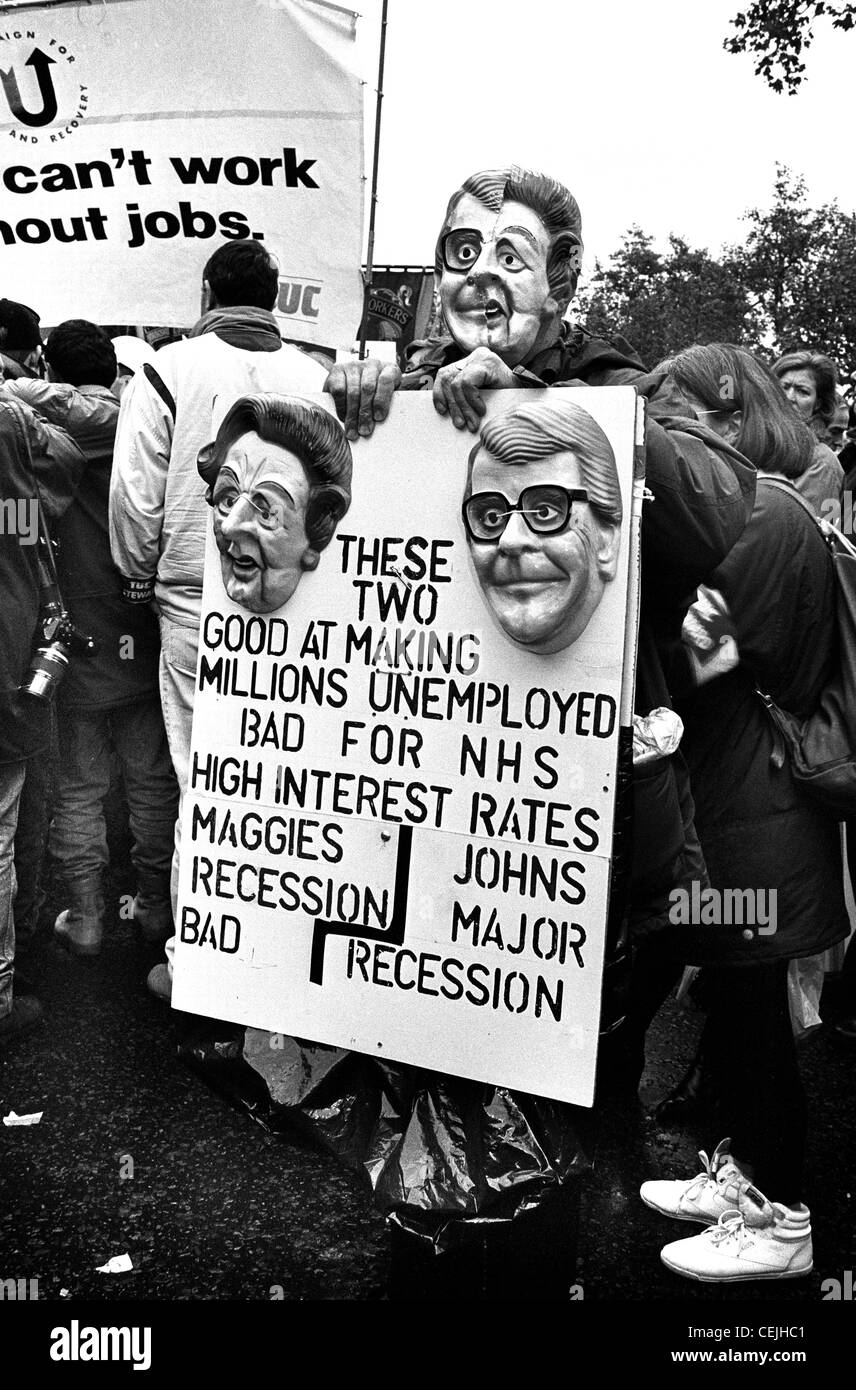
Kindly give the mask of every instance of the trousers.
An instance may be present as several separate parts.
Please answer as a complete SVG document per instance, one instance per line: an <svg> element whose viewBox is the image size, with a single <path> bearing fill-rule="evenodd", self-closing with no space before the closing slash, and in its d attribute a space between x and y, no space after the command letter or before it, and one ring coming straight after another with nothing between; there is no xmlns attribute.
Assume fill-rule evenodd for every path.
<svg viewBox="0 0 856 1390"><path fill-rule="evenodd" d="M123 777L133 840L131 857L139 879L169 883L175 826L178 809L178 793L157 694L151 694L126 705L96 710L68 706L59 710L60 763L57 792L50 838L50 851L67 884L100 884L102 871L109 863L106 825L102 804L110 788L112 754L117 756Z"/></svg>
<svg viewBox="0 0 856 1390"><path fill-rule="evenodd" d="M170 753L178 785L178 812L175 824L171 882L172 913L177 914L182 803L189 782L191 737L199 635L199 628L176 623L160 614L161 650L159 674L162 709ZM164 946L171 979L175 937L171 937Z"/></svg>
<svg viewBox="0 0 856 1390"><path fill-rule="evenodd" d="M807 1105L800 1074L788 996L788 960L741 968L718 968L707 971L708 1013L701 1043L705 1066L719 1095L723 1132L731 1136L733 1156L751 1165L755 1184L769 1198L792 1206L802 1200L807 1128Z"/></svg>
<svg viewBox="0 0 856 1390"><path fill-rule="evenodd" d="M55 799L58 758L56 711L51 705L51 735L49 747L37 756L28 759L19 805L14 854L17 889L15 901L15 923L16 949L18 956L35 942L41 909L44 901L43 872L52 807Z"/></svg>
<svg viewBox="0 0 856 1390"><path fill-rule="evenodd" d="M14 861L14 844L21 793L24 782L25 766L23 762L0 764L0 1018L6 1017L12 1011L15 946L15 934L13 905L16 888Z"/></svg>

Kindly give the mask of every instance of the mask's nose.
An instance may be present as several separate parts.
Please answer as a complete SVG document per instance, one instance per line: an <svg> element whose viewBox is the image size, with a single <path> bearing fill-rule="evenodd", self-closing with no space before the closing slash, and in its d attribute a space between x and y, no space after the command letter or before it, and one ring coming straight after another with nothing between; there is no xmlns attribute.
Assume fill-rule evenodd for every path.
<svg viewBox="0 0 856 1390"><path fill-rule="evenodd" d="M509 517L504 530L499 539L498 546L501 551L511 553L535 547L536 537L527 525L523 515L518 511L514 511Z"/></svg>
<svg viewBox="0 0 856 1390"><path fill-rule="evenodd" d="M497 272L496 245L491 239L482 243L477 260L471 268L467 277L468 283L481 287L498 282L499 278Z"/></svg>
<svg viewBox="0 0 856 1390"><path fill-rule="evenodd" d="M247 496L241 495L237 499L227 514L221 518L220 525L221 534L228 540L234 539L243 534L254 533L256 524L256 513Z"/></svg>
<svg viewBox="0 0 856 1390"><path fill-rule="evenodd" d="M469 274L467 278L467 283L479 291L486 292L502 284L501 277L488 267L481 270L476 269Z"/></svg>

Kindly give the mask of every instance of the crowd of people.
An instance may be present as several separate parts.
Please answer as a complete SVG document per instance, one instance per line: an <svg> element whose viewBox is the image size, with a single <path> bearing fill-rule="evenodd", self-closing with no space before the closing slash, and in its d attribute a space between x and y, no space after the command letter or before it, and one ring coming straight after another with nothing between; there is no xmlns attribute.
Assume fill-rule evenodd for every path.
<svg viewBox="0 0 856 1390"><path fill-rule="evenodd" d="M700 1085L713 1097L724 1134L698 1178L648 1180L640 1195L655 1210L705 1229L665 1247L661 1258L678 1275L712 1281L798 1277L813 1267L804 1157L808 1121L789 1001L791 963L821 956L839 968L850 927L845 901L841 827L803 793L780 756L759 688L798 718L810 715L836 663L835 592L831 555L813 518L839 506L856 478L856 417L833 361L815 349L789 352L769 367L762 353L724 344L686 345L666 361L646 368L626 341L594 339L570 312L582 257L581 212L567 188L547 176L514 167L475 173L450 198L436 244L436 276L445 332L411 346L401 364L367 358L331 367L282 338L275 316L278 266L259 241L230 241L203 268L202 314L183 339L153 351L142 334L116 336L81 318L54 326L43 344L38 313L8 299L0 300L0 459L3 517L0 544L0 1050L40 1022L40 1003L15 977L39 926L45 854L49 853L66 898L52 932L72 956L96 956L109 929L103 889L108 853L103 805L118 761L127 802L136 885L133 916L144 937L166 945L166 960L148 976L152 993L170 1000L182 799L187 789L207 520L211 504L210 448L224 419L263 420L238 401L328 391L348 438L369 437L390 415L397 390L430 389L437 412L462 432L481 429L485 391L632 384L647 403L646 494L641 533L641 603L635 708L639 715L674 706L684 723L680 748L634 785L633 832L615 945L633 962L620 1019L606 1000L598 1089L636 1091L645 1065L645 1031L687 967L701 967L707 1016L698 1060L671 1107L692 1122ZM242 487L217 494L218 542L240 590L263 602L277 544L277 510L257 489L249 447ZM675 891L748 885L773 893L778 908L774 932L746 931L741 924L674 920ZM728 617L730 655L698 681L687 655L687 631L701 593ZM836 1030L844 1043L856 1043L856 949L844 957L844 1010ZM285 448L279 435L256 425L267 463ZM312 539L296 563L312 564Z"/></svg>

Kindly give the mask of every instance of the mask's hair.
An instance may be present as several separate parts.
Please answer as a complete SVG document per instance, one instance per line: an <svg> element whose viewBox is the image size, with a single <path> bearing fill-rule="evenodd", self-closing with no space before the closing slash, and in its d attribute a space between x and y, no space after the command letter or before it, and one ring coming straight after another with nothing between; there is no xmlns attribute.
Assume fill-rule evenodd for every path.
<svg viewBox="0 0 856 1390"><path fill-rule="evenodd" d="M699 398L705 409L731 415L741 411L742 419L733 444L756 468L794 478L804 472L811 464L815 441L808 427L800 420L773 373L747 349L728 344L715 343L692 346L660 364L658 369L667 371L679 389Z"/></svg>
<svg viewBox="0 0 856 1390"><path fill-rule="evenodd" d="M478 443L469 455L466 496L470 496L472 472L477 455L482 448L503 464L518 465L567 451L573 453L579 467L582 487L587 490L592 511L601 521L617 526L621 524L623 512L621 494L614 454L608 437L590 414L570 399L552 403L524 405L492 418L482 426Z"/></svg>
<svg viewBox="0 0 856 1390"><path fill-rule="evenodd" d="M351 500L352 456L349 443L339 422L324 409L305 400L273 393L265 393L240 398L225 416L215 440L200 451L197 464L199 474L207 485L206 501L212 503L214 485L229 450L243 434L252 433L295 454L303 464L310 486L305 518L306 537L313 549L320 551L330 543L338 523L348 510Z"/></svg>
<svg viewBox="0 0 856 1390"><path fill-rule="evenodd" d="M547 268L548 284L562 314L575 292L581 265L583 248L580 209L575 199L563 185L546 175L516 166L504 168L482 171L469 177L450 199L435 251L435 272L439 278L443 271L441 248L442 239L448 230L455 210L463 196L470 194L492 211L498 213L504 201L516 201L532 209L540 218L551 237Z"/></svg>

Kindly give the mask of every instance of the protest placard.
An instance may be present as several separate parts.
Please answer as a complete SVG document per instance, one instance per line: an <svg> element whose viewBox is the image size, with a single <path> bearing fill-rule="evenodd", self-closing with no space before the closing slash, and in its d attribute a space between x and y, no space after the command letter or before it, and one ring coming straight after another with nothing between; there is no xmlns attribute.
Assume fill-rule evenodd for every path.
<svg viewBox="0 0 856 1390"><path fill-rule="evenodd" d="M425 393L399 393L387 423L354 446L350 509L284 604L270 611L275 556L220 522L221 551L209 534L189 787L184 803L174 1007L582 1104L592 1101L610 872L618 739L633 652L638 581L633 476L638 401L632 388L491 392L480 441L451 427ZM231 485L218 515L260 499Z"/></svg>
<svg viewBox="0 0 856 1390"><path fill-rule="evenodd" d="M50 325L83 312L95 322L183 326L198 318L202 266L223 240L253 238L263 241L280 263L279 313L284 336L331 346L350 345L362 310L362 98L359 80L350 70L354 15L343 9L300 0L129 0L103 7L70 7L26 12L0 30L0 184L2 191L0 234L6 283Z"/></svg>

